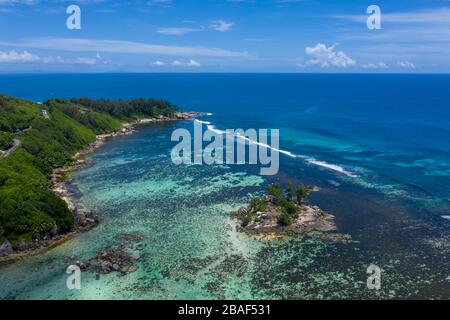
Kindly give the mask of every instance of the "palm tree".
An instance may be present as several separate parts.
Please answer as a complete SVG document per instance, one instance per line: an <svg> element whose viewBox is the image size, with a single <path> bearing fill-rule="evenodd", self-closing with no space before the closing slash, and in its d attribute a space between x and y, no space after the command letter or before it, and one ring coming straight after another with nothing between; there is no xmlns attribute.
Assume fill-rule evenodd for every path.
<svg viewBox="0 0 450 320"><path fill-rule="evenodd" d="M289 201L292 201L294 199L296 191L294 186L291 182L287 182L287 197Z"/></svg>
<svg viewBox="0 0 450 320"><path fill-rule="evenodd" d="M311 191L304 185L302 184L301 186L297 188L296 193L297 198L297 202L299 205L303 205L304 200L309 196Z"/></svg>

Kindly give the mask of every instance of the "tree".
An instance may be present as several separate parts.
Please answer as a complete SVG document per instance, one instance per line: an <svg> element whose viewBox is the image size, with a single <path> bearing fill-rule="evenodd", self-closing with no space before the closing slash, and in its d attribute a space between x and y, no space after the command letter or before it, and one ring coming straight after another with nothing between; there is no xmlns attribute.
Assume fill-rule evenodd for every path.
<svg viewBox="0 0 450 320"><path fill-rule="evenodd" d="M305 199L309 196L311 191L304 185L302 184L301 186L297 188L296 193L297 199L297 203L300 205L302 205Z"/></svg>
<svg viewBox="0 0 450 320"><path fill-rule="evenodd" d="M267 189L268 194L272 196L273 198L273 203L277 204L281 204L285 197L285 193L283 189L278 182L268 186Z"/></svg>
<svg viewBox="0 0 450 320"><path fill-rule="evenodd" d="M287 185L287 197L289 201L292 201L294 199L295 193L295 189L294 185L290 182L288 182Z"/></svg>

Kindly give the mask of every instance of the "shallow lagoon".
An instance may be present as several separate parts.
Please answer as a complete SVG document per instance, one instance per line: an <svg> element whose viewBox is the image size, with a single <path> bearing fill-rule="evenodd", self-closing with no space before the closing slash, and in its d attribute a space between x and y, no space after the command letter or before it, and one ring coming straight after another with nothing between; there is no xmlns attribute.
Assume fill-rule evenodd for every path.
<svg viewBox="0 0 450 320"><path fill-rule="evenodd" d="M106 299L271 298L450 298L450 222L440 216L450 215L449 165L450 161L448 76L338 75L70 75L71 86L65 86L67 75L25 75L20 76L0 76L0 84L5 93L39 101L55 96L66 97L84 96L117 98L162 96L189 110L213 112L207 119L218 128L280 128L281 149L339 166L359 177L355 178L311 163L300 157L295 159L281 155L280 174L274 178L317 185L322 191L311 196L311 202L334 214L340 232L350 234L355 242L350 244L331 243L314 236L270 242L258 241L235 231L229 212L247 201L250 194L261 192L274 179L259 176L259 168L247 166L174 166L170 160L170 135L177 126L192 129L192 122L185 122L141 127L136 134L112 140L90 158L91 166L75 174L73 188L80 191L82 203L99 214L103 220L99 227L39 257L34 257L0 271L0 298L21 299ZM121 277L111 274L96 280L94 274L82 273L82 291L66 290L66 267L77 260L89 258L96 250L116 244L116 234L135 231L144 233L143 259L137 272ZM373 262L382 268L382 286L380 292L366 289L366 269ZM379 89L371 100L374 85Z"/></svg>
<svg viewBox="0 0 450 320"><path fill-rule="evenodd" d="M395 239L393 228L420 228L417 221L401 222L386 213L382 223L380 217L371 217L370 201L364 203L365 213L356 211L359 202L354 199L352 212L348 212L347 204L335 202L337 196L341 197L347 188L341 186L338 193L332 188L327 188L313 196L312 202L320 203L324 207L347 209L343 215L336 212L339 231L350 233L356 242L351 244L336 244L315 236L275 241L261 241L237 232L233 221L229 219L229 212L245 203L250 195L261 191L270 180L259 176L257 168L245 166L223 166L173 165L170 158L170 134L175 127L191 127L190 121L176 124L142 126L134 135L113 139L89 159L92 165L74 175L72 186L81 192L80 202L101 216L102 221L99 227L39 257L35 257L7 268L0 273L0 297L18 299L173 299L336 298L442 297L446 297L445 261L435 263L420 254L434 255L433 249L423 243L421 248L412 248L410 239ZM82 290L72 292L66 288L65 268L79 259L87 259L99 249L112 246L117 243L116 236L124 232L141 232L144 236L142 256L138 271L121 277L115 274L103 275L97 281L94 274L82 272ZM382 290L375 292L366 289L366 269L371 262L382 266L384 276ZM281 158L298 168L298 160ZM436 238L445 246L448 238ZM289 165L280 175L288 175ZM354 219L358 213L361 220L355 224ZM303 170L315 170L305 164ZM436 232L426 227L429 235Z"/></svg>

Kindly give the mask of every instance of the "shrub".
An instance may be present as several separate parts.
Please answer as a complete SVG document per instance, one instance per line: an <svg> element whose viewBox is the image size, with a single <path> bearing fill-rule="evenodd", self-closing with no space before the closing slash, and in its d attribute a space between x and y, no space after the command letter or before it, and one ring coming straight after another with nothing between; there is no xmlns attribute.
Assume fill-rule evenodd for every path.
<svg viewBox="0 0 450 320"><path fill-rule="evenodd" d="M240 224L244 227L245 227L253 220L254 216L254 214L250 213L248 213L244 215L241 220L242 224Z"/></svg>
<svg viewBox="0 0 450 320"><path fill-rule="evenodd" d="M264 212L267 208L268 204L267 200L264 199L259 197L256 197L251 200L249 208L250 206L250 211L258 212Z"/></svg>
<svg viewBox="0 0 450 320"><path fill-rule="evenodd" d="M292 202L288 201L284 201L282 204L283 209L288 215L293 217L297 216L298 212L298 207Z"/></svg>
<svg viewBox="0 0 450 320"><path fill-rule="evenodd" d="M281 213L278 219L278 223L283 226L287 226L291 225L293 221L291 216L284 212L282 213Z"/></svg>

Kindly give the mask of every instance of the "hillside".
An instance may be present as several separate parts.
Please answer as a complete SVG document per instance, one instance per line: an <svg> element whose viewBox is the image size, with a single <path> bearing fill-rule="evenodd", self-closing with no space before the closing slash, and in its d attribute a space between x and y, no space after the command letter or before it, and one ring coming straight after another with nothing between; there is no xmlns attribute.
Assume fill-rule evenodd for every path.
<svg viewBox="0 0 450 320"><path fill-rule="evenodd" d="M40 104L0 94L0 246L6 239L15 247L21 242L68 232L73 229L73 216L65 202L52 192L52 184L49 178L52 171L71 162L74 154L96 140L96 135L111 132L121 128L122 123L144 118L172 115L178 108L164 100L151 100L139 99L122 101L83 99L56 99Z"/></svg>

